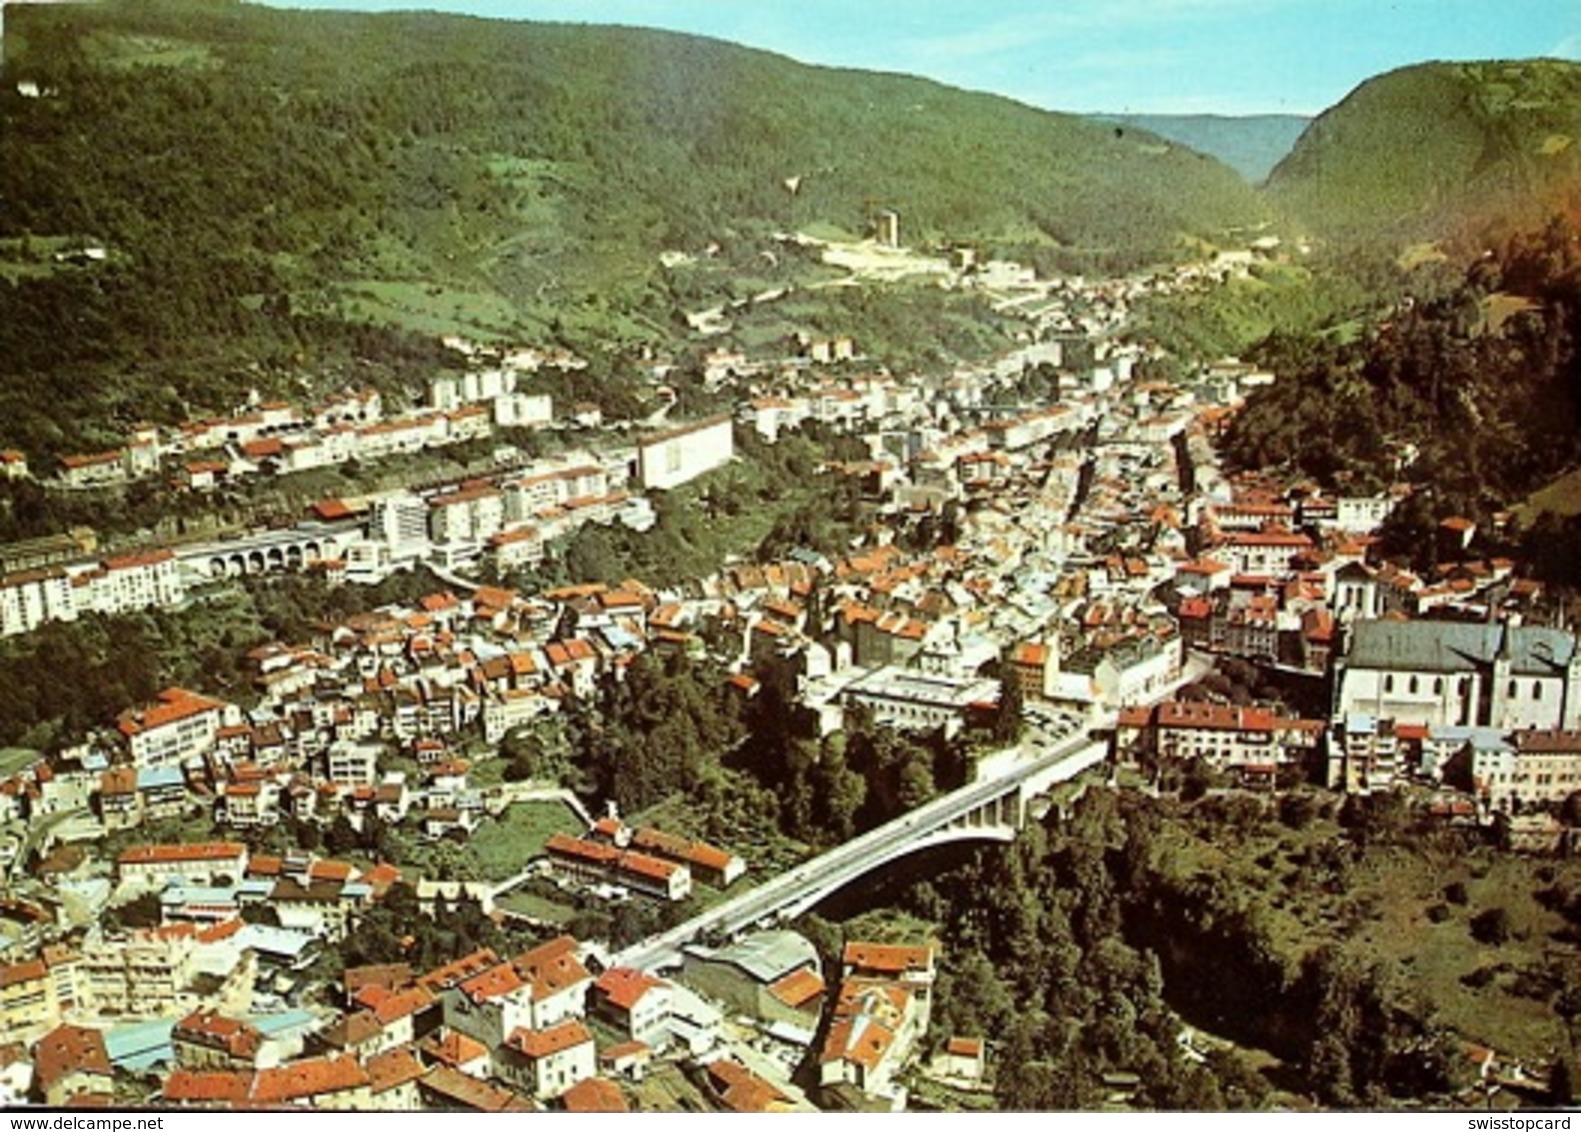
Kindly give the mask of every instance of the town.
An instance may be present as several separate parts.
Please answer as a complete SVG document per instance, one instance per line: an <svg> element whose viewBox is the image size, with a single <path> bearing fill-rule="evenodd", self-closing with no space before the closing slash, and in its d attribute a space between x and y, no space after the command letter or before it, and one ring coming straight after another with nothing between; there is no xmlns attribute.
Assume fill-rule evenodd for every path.
<svg viewBox="0 0 1581 1132"><path fill-rule="evenodd" d="M106 552L88 528L0 548L0 635L148 608L188 610L243 578L301 573L321 587L364 586L423 570L435 589L247 651L244 697L172 686L44 756L10 768L0 790L7 895L0 909L0 1098L10 1103L421 1109L614 1111L680 1105L749 1112L835 1107L901 1109L918 1079L978 1092L993 1075L993 1034L930 1031L931 994L944 940L848 940L832 967L789 921L834 891L927 838L1014 837L1060 783L1202 781L1228 791L1402 792L1445 823L1496 828L1511 850L1551 851L1569 842L1560 807L1581 789L1581 658L1572 632L1539 620L1542 592L1507 559L1481 557L1470 520L1444 521L1437 576L1416 577L1375 558L1378 528L1411 495L1409 450L1396 453L1398 484L1376 494L1325 496L1307 482L1223 473L1214 440L1251 391L1278 378L1234 359L1192 359L1180 381L1149 376L1156 348L1128 333L1131 304L1152 293L1215 286L1287 251L1273 240L1162 276L1045 281L1017 265L911 257L889 235L866 254L988 293L1025 324L1025 346L938 380L874 370L851 337L806 338L789 357L710 352L703 380L735 410L684 421L668 405L635 429L530 391L535 373L577 360L456 341L473 368L432 382L423 407L387 414L377 393L354 389L311 407L265 401L175 430L141 428L117 452L61 458L54 492L160 476L178 491L487 439L496 427L554 430L568 440L550 457L501 448L492 472L318 503L297 524ZM717 671L741 720L772 699L790 728L815 741L867 726L969 741L973 759L959 788L925 790L863 837L863 854L787 857L697 826L630 823L612 796L585 797L539 759L518 770L506 751L527 736L541 753L616 686L678 671ZM513 572L540 566L587 524L651 532L665 496L810 428L860 444L866 456L825 466L876 518L841 554L794 547L779 560L730 562L683 582L579 580L539 591L507 585ZM1223 672L1251 672L1299 692L1305 717L1225 686ZM375 961L370 941L394 923L406 934ZM5 474L32 474L13 452Z"/></svg>

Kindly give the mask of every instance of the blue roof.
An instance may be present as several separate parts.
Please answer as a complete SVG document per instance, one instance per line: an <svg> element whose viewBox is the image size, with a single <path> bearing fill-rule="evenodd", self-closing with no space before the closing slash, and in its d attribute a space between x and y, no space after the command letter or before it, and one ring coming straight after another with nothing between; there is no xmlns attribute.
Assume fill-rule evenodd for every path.
<svg viewBox="0 0 1581 1132"><path fill-rule="evenodd" d="M104 1034L106 1051L114 1067L138 1071L175 1060L171 1039L174 1021L166 1019L127 1024L114 1027Z"/></svg>
<svg viewBox="0 0 1581 1132"><path fill-rule="evenodd" d="M160 898L162 904L174 905L190 902L209 904L222 904L235 903L237 898L237 886L205 886L176 884L166 887L162 892Z"/></svg>
<svg viewBox="0 0 1581 1132"><path fill-rule="evenodd" d="M1376 722L1373 716L1365 713L1350 713L1345 716L1344 727L1347 734L1369 734L1376 731Z"/></svg>
<svg viewBox="0 0 1581 1132"><path fill-rule="evenodd" d="M304 931L257 924L246 924L235 937L239 946L275 955L285 955L295 958L318 939L313 933Z"/></svg>
<svg viewBox="0 0 1581 1132"><path fill-rule="evenodd" d="M247 1020L265 1037L271 1037L299 1029L310 1029L316 1026L318 1019L310 1012L301 1008L272 1014L250 1015Z"/></svg>
<svg viewBox="0 0 1581 1132"><path fill-rule="evenodd" d="M138 770L136 780L137 789L142 790L173 787L184 787L185 783L183 772L179 766L142 768Z"/></svg>
<svg viewBox="0 0 1581 1132"><path fill-rule="evenodd" d="M602 628L600 632L611 647L618 650L637 647L639 640L635 635L617 626L610 625Z"/></svg>
<svg viewBox="0 0 1581 1132"><path fill-rule="evenodd" d="M1436 742L1463 743L1480 750L1514 750L1507 734L1500 729L1487 727L1452 725L1431 727L1429 731L1429 738Z"/></svg>

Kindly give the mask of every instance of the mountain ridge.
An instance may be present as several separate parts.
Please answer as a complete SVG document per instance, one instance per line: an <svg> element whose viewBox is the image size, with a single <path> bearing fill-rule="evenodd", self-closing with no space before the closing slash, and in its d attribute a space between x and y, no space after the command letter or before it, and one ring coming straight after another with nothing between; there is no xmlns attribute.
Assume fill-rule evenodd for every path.
<svg viewBox="0 0 1581 1132"><path fill-rule="evenodd" d="M1100 113L1087 115L1091 120L1144 130L1220 160L1234 169L1251 184L1259 184L1290 151L1311 120L1310 116L1271 113L1245 115L1207 114Z"/></svg>

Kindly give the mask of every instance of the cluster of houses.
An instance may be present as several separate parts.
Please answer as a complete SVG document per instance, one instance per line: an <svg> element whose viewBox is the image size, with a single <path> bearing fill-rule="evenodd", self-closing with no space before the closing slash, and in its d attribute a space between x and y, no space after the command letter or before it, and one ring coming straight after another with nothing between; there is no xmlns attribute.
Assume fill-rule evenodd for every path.
<svg viewBox="0 0 1581 1132"><path fill-rule="evenodd" d="M484 947L422 972L403 962L344 968L331 1002L281 1009L253 1000L253 986L278 959L264 928L235 918L139 930L70 947L57 945L36 959L0 966L0 1101L70 1107L123 1102L131 1080L144 1103L186 1108L621 1112L630 1110L643 1078L665 1065L686 1066L699 1092L723 1112L810 1111L806 1098L788 1084L788 1066L814 1059L821 1087L850 1089L842 1104L898 1109L906 1099L900 1073L917 1061L927 1030L937 947L851 942L843 950L838 994L827 995L819 955L803 937L781 930L750 935L720 952L692 947L673 978L604 963L599 949L562 934L506 958ZM982 1078L983 1041L953 1039L950 1057L969 1044L977 1054L955 1070Z"/></svg>
<svg viewBox="0 0 1581 1132"><path fill-rule="evenodd" d="M1016 288L994 299L1029 319L1037 339L1000 361L927 382L857 371L852 344L825 343L819 365L766 365L724 355L709 359L708 382L740 392L739 411L456 485L321 505L315 523L234 547L209 546L99 560L81 531L35 547L0 549L0 633L24 632L49 619L179 602L189 589L231 574L314 565L331 581L375 581L416 562L447 570L530 565L584 521L651 523L638 491L667 490L730 463L740 428L770 442L814 422L862 437L866 458L829 466L873 506L870 532L838 555L798 548L777 562L739 563L670 586L585 584L530 594L495 585L458 585L252 650L245 703L176 687L121 714L112 729L0 781L0 820L21 821L87 809L106 834L202 808L235 834L280 822L413 822L427 838L468 837L508 792L476 786L469 755L615 680L647 649L714 657L744 698L777 688L811 736L840 731L852 711L891 726L951 734L992 721L1008 696L1110 719L1120 761L1201 763L1260 788L1312 771L1338 791L1426 787L1452 818L1508 821L1514 843L1544 848L1563 835L1553 811L1581 789L1581 659L1573 633L1526 623L1540 594L1506 559L1476 560L1470 522L1445 520L1440 568L1427 579L1376 561L1377 531L1410 488L1330 498L1308 486L1219 473L1212 436L1265 374L1229 358L1174 382L1147 379L1148 350L1115 334L1144 285L1073 282ZM57 1104L102 1093L107 1067L165 1066L159 1100L189 1106L617 1108L662 1050L697 1062L710 1099L729 1111L772 1111L801 1103L762 1059L815 1057L819 1085L896 1106L927 1031L935 948L851 943L832 994L812 945L787 931L686 948L676 977L601 966L596 949L562 937L507 960L482 951L425 974L401 967L347 972L342 1005L330 1018L263 1010L400 879L394 867L248 854L239 841L132 847L116 860L117 884L158 892L161 925L62 944L44 911L12 910L29 926L0 976L0 1016L38 1040L21 1058L0 1053L0 1086L30 1065L21 1096ZM526 358L435 381L425 410L390 420L362 393L305 414L278 404L183 430L182 454L222 448L234 460L291 471L334 435L383 437L368 452L400 451L410 436L537 422L549 409L516 391ZM547 868L566 884L682 901L696 882L724 888L746 867L733 853L610 818L545 844ZM1330 712L1304 720L1264 706L1173 699L1191 653L1234 657L1332 687ZM982 1078L983 1039L954 1035L939 1055L953 1079ZM1016 390L1034 366L1054 376L1058 405L1022 403ZM764 1047L726 1052L724 1013L752 1018ZM167 1022L163 1038L103 1024L121 1018ZM265 905L273 924L248 923L244 911Z"/></svg>
<svg viewBox="0 0 1581 1132"><path fill-rule="evenodd" d="M255 396L229 416L185 421L167 430L146 423L135 427L124 446L109 451L61 456L55 482L66 488L91 488L125 483L174 469L172 485L181 490L208 491L229 481L263 473L287 473L414 452L487 438L498 428L547 426L553 422L553 403L547 394L530 394L518 389L520 381L543 367L577 368L586 364L564 355L546 356L532 350L513 350L496 357L482 357L475 351L466 373L436 377L430 382L425 406L388 414L381 393L371 388L341 390L305 407L288 401L266 401ZM25 460L16 461L22 469L8 474L26 476Z"/></svg>

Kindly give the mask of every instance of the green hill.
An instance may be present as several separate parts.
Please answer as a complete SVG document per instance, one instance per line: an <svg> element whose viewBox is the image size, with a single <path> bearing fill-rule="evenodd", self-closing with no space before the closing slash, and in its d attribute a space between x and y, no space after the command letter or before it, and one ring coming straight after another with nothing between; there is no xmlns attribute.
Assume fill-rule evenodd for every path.
<svg viewBox="0 0 1581 1132"><path fill-rule="evenodd" d="M1144 130L1222 161L1254 184L1262 182L1280 160L1287 156L1312 119L1304 116L1277 114L1235 116L1211 115L1108 114L1091 116L1094 120L1128 128Z"/></svg>
<svg viewBox="0 0 1581 1132"><path fill-rule="evenodd" d="M1313 122L1288 157L1278 165L1266 183L1269 201L1324 235L1388 234L1411 239L1468 231L1495 219L1515 225L1575 204L1576 185L1581 183L1581 64L1546 59L1510 62L1432 63L1409 67L1369 80Z"/></svg>
<svg viewBox="0 0 1581 1132"><path fill-rule="evenodd" d="M7 80L0 102L0 419L9 442L44 451L111 440L133 418L164 420L228 403L239 390L358 378L396 382L442 360L432 336L456 331L612 352L675 336L686 304L714 302L725 280L675 282L657 263L661 249L757 261L771 231L794 227L863 235L876 209L897 210L905 243L970 241L1049 265L1103 271L1174 258L1187 241L1258 219L1263 205L1229 168L1155 139L912 78L808 67L774 55L692 37L631 29L536 25L427 14L304 13L198 0L114 1L100 5L14 6L7 14ZM103 245L109 258L87 266L57 263L53 248Z"/></svg>

